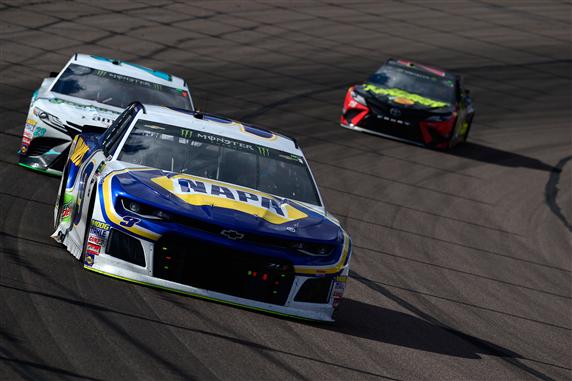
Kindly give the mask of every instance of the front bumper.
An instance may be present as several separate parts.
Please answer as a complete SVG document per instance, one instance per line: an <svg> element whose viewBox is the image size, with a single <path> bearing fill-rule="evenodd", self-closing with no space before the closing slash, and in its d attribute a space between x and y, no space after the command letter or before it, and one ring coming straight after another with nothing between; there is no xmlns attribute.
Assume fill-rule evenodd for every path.
<svg viewBox="0 0 572 381"><path fill-rule="evenodd" d="M425 146L425 144L421 141L405 138L386 133L362 127L356 126L352 124L340 123L340 126L344 128L356 131L363 132L383 137L414 144L420 146Z"/></svg>
<svg viewBox="0 0 572 381"><path fill-rule="evenodd" d="M34 119L29 115L25 127L20 148L18 152L19 156L19 165L37 171L57 176L61 176L68 154L71 142L71 138L67 135L55 130L54 128L44 123L40 120Z"/></svg>
<svg viewBox="0 0 572 381"><path fill-rule="evenodd" d="M329 304L302 303L298 302L289 303L283 306L270 304L206 290L161 279L124 268L105 259L105 255L101 255L92 266L84 265L87 270L131 282L161 289L177 293L235 306L278 315L302 319L329 322L334 321L332 316L334 311L333 307Z"/></svg>
<svg viewBox="0 0 572 381"><path fill-rule="evenodd" d="M335 273L316 275L296 272L292 266L282 260L267 256L256 255L228 248L223 252L217 251L216 246L191 240L184 242L180 239L172 240L164 236L156 241L144 240L116 230L108 224L97 222L91 224L84 263L86 269L128 281L227 304L285 316L321 321L333 321L333 314L344 292L349 268L348 263Z"/></svg>

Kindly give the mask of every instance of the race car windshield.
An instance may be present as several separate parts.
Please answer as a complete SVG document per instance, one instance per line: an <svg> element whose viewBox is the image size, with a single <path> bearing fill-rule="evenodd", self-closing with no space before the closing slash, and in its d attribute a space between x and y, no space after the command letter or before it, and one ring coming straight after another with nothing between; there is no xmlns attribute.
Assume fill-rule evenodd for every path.
<svg viewBox="0 0 572 381"><path fill-rule="evenodd" d="M70 64L53 86L52 91L58 93L123 108L127 107L131 102L138 101L144 103L193 110L186 89L178 89L128 76L75 64Z"/></svg>
<svg viewBox="0 0 572 381"><path fill-rule="evenodd" d="M188 174L247 187L277 196L321 206L317 191L309 170L303 157L266 147L213 134L155 122L139 120L131 132L118 156L118 160L168 171Z"/></svg>
<svg viewBox="0 0 572 381"><path fill-rule="evenodd" d="M398 89L430 99L450 103L454 103L455 99L455 85L453 81L449 79L425 74L417 70L403 68L398 66L390 65L384 65L366 81L377 86L389 89Z"/></svg>

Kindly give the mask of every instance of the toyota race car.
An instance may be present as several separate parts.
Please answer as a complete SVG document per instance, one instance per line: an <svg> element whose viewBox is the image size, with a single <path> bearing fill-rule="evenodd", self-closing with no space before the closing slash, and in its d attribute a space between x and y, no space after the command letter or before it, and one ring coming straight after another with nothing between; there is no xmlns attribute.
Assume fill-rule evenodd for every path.
<svg viewBox="0 0 572 381"><path fill-rule="evenodd" d="M73 137L87 129L107 128L116 117L132 102L137 101L186 109L193 110L193 104L189 90L184 80L166 73L157 71L138 65L97 56L75 54L69 61L60 73L52 73L49 78L44 79L39 89L33 94L19 151L19 165L51 174L60 175L68 154L69 147Z"/></svg>
<svg viewBox="0 0 572 381"><path fill-rule="evenodd" d="M460 142L467 140L475 113L469 91L464 88L462 78L458 75L427 66L403 60L390 59L364 83L350 87L346 94L341 117L341 126L346 128L438 148L450 148Z"/></svg>
<svg viewBox="0 0 572 381"><path fill-rule="evenodd" d="M336 219L326 212L320 194L301 150L293 139L273 132L212 115L178 109L132 103L103 134L81 133L74 138L62 178L54 215L55 232L53 236L89 270L125 280L248 308L313 320L330 321L344 291L351 257L351 240Z"/></svg>

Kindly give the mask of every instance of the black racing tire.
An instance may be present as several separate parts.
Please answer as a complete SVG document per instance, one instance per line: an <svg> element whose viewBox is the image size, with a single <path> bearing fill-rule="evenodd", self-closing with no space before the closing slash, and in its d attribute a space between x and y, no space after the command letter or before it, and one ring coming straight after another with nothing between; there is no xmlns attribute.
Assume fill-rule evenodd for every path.
<svg viewBox="0 0 572 381"><path fill-rule="evenodd" d="M467 142L472 125L474 117L474 113L468 121L468 126L466 131L462 139L463 144L464 143Z"/></svg>
<svg viewBox="0 0 572 381"><path fill-rule="evenodd" d="M457 145L457 141L455 141L454 142L453 137L450 137L447 143L446 151L447 150L451 150Z"/></svg>
<svg viewBox="0 0 572 381"><path fill-rule="evenodd" d="M91 196L86 217L86 224L84 233L83 238L82 246L82 250L81 254L79 258L80 263L83 265L85 258L87 247L89 231L90 231L91 222L96 196L96 191L97 189L95 184L92 190ZM81 211L78 212L81 213Z"/></svg>
<svg viewBox="0 0 572 381"><path fill-rule="evenodd" d="M457 145L458 141L453 139L454 138L454 134L451 134L451 137L448 139L447 144L447 148L446 146L445 150L450 150L454 148ZM455 119L454 127L455 126L457 125L458 119Z"/></svg>

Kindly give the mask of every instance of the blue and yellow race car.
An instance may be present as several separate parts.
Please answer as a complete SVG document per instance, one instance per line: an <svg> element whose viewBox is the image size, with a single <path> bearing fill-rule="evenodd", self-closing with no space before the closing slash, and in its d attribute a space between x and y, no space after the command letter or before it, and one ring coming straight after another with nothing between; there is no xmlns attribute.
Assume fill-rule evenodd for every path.
<svg viewBox="0 0 572 381"><path fill-rule="evenodd" d="M54 215L55 231L53 236L89 270L126 280L244 307L313 320L331 321L345 288L351 254L351 240L337 220L327 213L312 174L296 141L286 136L225 118L192 111L132 103L104 133L84 131L74 139L63 175Z"/></svg>

